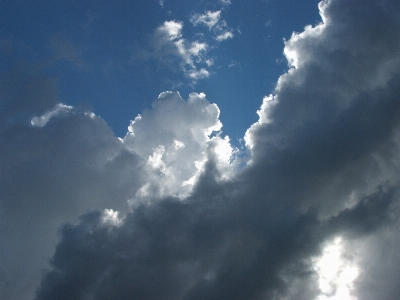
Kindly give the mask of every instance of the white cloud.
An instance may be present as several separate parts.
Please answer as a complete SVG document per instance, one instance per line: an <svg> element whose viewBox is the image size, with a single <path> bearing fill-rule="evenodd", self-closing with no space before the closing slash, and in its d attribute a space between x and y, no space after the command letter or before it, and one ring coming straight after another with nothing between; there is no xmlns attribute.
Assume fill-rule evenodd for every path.
<svg viewBox="0 0 400 300"><path fill-rule="evenodd" d="M222 151L218 156L217 161L221 161L221 166L231 163L227 159L229 148L229 140L224 140L218 137L210 138L211 133L220 131L222 125L218 118L219 110L217 106L208 102L203 94L191 93L187 101L183 100L178 93L163 92L154 103L152 109L143 113L132 121L129 127L129 132L123 140L124 145L131 151L138 154L148 161L147 178L138 195L138 200L145 198L159 198L167 196L173 196L182 197L186 196L191 192L192 186L187 184L191 178L197 178L202 171L203 164L196 164L195 162L206 162L208 158L207 148L209 144L218 142L221 146L215 147L216 151Z"/></svg>
<svg viewBox="0 0 400 300"><path fill-rule="evenodd" d="M189 77L195 80L203 79L204 78L208 78L210 75L209 71L203 68L199 69L201 70L191 70L188 72L187 73Z"/></svg>
<svg viewBox="0 0 400 300"><path fill-rule="evenodd" d="M104 209L102 215L102 223L106 225L117 226L118 226L122 225L123 221L123 219L119 218L119 212L111 209Z"/></svg>
<svg viewBox="0 0 400 300"><path fill-rule="evenodd" d="M193 84L202 79L208 78L212 73L210 68L214 63L214 59L209 53L213 46L203 35L198 38L190 40L183 36L183 23L175 20L165 22L155 30L150 45L149 49L144 49L137 55L145 59L155 59L161 66L174 71L178 67L185 76ZM207 26L212 32L213 39L220 42L234 37L233 31L227 25L225 20L220 20L221 11L213 12L209 11L202 15L196 14L192 16L190 20L194 26L201 25Z"/></svg>
<svg viewBox="0 0 400 300"><path fill-rule="evenodd" d="M191 17L190 21L194 26L203 25L208 26L209 30L213 32L214 36L214 39L220 42L234 37L234 35L231 29L229 29L225 20L221 20L221 10L217 11L208 11L204 14L195 14Z"/></svg>
<svg viewBox="0 0 400 300"><path fill-rule="evenodd" d="M210 66L209 62L213 60L207 56L207 54L209 47L206 42L201 42L197 40L190 42L183 38L182 33L183 23L175 21L167 21L157 29L153 38L154 42L154 49L152 55L161 61L168 61L167 57L176 57L178 60L177 64L183 73L194 82L200 79L206 78L210 76L210 72L205 68ZM175 66L171 66L172 69Z"/></svg>
<svg viewBox="0 0 400 300"><path fill-rule="evenodd" d="M217 11L211 12L212 11L207 11L206 13L201 15L197 14L194 14L191 18L190 20L194 26L199 25L203 25L207 26L210 30L217 24L220 19L220 17L221 11Z"/></svg>
<svg viewBox="0 0 400 300"><path fill-rule="evenodd" d="M163 35L165 35L168 40L173 41L181 38L182 36L181 30L182 30L183 25L181 22L171 21L167 21L156 30Z"/></svg>
<svg viewBox="0 0 400 300"><path fill-rule="evenodd" d="M38 117L33 117L31 120L31 124L32 126L41 127L45 126L50 119L54 116L60 115L62 113L67 113L73 109L73 108L74 107L61 104L57 104L53 109L47 112L43 115Z"/></svg>
<svg viewBox="0 0 400 300"><path fill-rule="evenodd" d="M214 31L216 36L215 35L215 39L218 41L221 41L229 39L234 37L234 35L232 31L228 26L225 20L223 20L217 24Z"/></svg>
<svg viewBox="0 0 400 300"><path fill-rule="evenodd" d="M234 38L232 37L234 36L232 32L228 31L225 31L224 33L217 35L215 39L218 41L221 41L226 40L230 38Z"/></svg>

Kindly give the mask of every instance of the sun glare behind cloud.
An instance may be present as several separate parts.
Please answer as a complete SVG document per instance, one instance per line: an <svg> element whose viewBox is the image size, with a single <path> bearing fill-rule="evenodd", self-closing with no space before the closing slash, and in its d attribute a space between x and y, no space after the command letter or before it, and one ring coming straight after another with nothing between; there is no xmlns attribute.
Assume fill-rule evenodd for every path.
<svg viewBox="0 0 400 300"><path fill-rule="evenodd" d="M327 244L323 251L322 255L315 260L315 270L318 275L318 283L321 294L316 300L357 300L357 298L351 295L354 280L359 276L359 269L349 258L344 256L345 243L341 237L336 237L333 241Z"/></svg>

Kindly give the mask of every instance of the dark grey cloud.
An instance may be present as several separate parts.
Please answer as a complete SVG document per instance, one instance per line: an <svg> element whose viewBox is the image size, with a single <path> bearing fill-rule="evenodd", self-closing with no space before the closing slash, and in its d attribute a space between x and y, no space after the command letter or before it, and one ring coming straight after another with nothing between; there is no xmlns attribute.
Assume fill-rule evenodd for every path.
<svg viewBox="0 0 400 300"><path fill-rule="evenodd" d="M32 118L52 109L57 102L56 84L55 80L45 75L39 67L26 64L15 68L7 74L2 74L1 113L0 142L0 236L1 242L0 299L30 299L40 280L40 271L45 267L57 240L56 228L60 227L60 222L72 222L89 209L102 207L126 210L126 200L139 186L139 177L136 173L140 168L140 159L124 149L105 122L96 116L70 108L62 110L48 121L45 127L35 127L30 124Z"/></svg>
<svg viewBox="0 0 400 300"><path fill-rule="evenodd" d="M131 122L130 133L122 140L117 139L104 121L90 113L57 104L54 82L47 77L27 76L26 67L8 77L1 99L2 118L0 158L1 296L7 299L30 299L36 287L36 300L56 299L318 299L336 296L346 299L397 299L400 264L399 245L399 158L400 40L395 34L400 28L400 5L395 1L358 1L329 0L319 3L323 22L292 36L285 44L285 53L292 67L279 80L272 96L266 97L259 111L260 119L245 134L248 152L236 157L228 140L210 134L221 128L218 108L207 101L204 94L193 94L184 102L177 93L162 93L151 109ZM318 263L331 248L336 251L337 278L341 279L322 285L322 271ZM357 273L353 279L343 279L345 269ZM41 122L29 124L32 117L43 115ZM60 228L58 245L54 228ZM48 267L45 262L55 250ZM40 270L46 268L39 283Z"/></svg>
<svg viewBox="0 0 400 300"><path fill-rule="evenodd" d="M292 272L285 278L290 282L299 277L311 277L312 273L308 257L318 254L320 242L340 232L359 237L373 231L388 219L388 208L393 200L393 190L381 188L376 192L364 198L352 209L346 209L337 216L324 221L319 220L316 211L289 216L278 212L276 218L268 218L268 212L264 212L264 218L251 222L248 215L241 217L234 214L227 214L227 205L231 206L243 201L242 197L229 199L231 203L223 203L228 199L199 202L183 202L176 199L166 199L156 204L141 206L127 216L122 226L118 227L103 223L100 211L89 213L81 218L81 223L76 226L66 225L61 229L62 239L51 262L54 269L45 276L36 299L82 299L86 298L103 299L115 298L124 299L153 299L157 298L172 299L259 299L270 298L277 293L284 295L288 289L281 277L281 270L297 267L296 272Z"/></svg>

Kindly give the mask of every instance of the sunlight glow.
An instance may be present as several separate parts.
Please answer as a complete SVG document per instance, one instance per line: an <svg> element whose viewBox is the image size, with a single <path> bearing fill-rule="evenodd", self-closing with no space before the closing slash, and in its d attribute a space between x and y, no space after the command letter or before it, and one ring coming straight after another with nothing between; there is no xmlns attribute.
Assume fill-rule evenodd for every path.
<svg viewBox="0 0 400 300"><path fill-rule="evenodd" d="M315 271L317 272L319 279L319 287L321 294L315 300L357 300L357 298L351 295L354 280L359 276L359 269L349 258L344 255L345 250L344 247L344 243L341 237L337 237L333 241L324 248L322 255L315 260Z"/></svg>

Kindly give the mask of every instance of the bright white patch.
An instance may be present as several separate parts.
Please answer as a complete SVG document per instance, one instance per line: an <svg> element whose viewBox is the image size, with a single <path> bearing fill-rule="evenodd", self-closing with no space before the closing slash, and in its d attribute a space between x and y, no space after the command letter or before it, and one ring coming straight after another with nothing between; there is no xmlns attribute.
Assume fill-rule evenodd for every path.
<svg viewBox="0 0 400 300"><path fill-rule="evenodd" d="M124 220L118 217L119 213L118 211L115 211L111 209L104 209L102 214L101 219L102 223L105 224L115 226L120 226L122 223L123 221Z"/></svg>
<svg viewBox="0 0 400 300"><path fill-rule="evenodd" d="M229 137L227 135L223 138L217 136L210 139L210 150L212 149L213 154L217 167L220 172L219 180L226 180L232 177L235 173L235 164L234 162L235 156L238 152L238 149L231 146Z"/></svg>
<svg viewBox="0 0 400 300"><path fill-rule="evenodd" d="M158 31L165 34L169 39L169 40L173 41L178 39L182 37L182 33L181 32L183 25L181 22L171 21L165 21L163 25L158 28Z"/></svg>
<svg viewBox="0 0 400 300"><path fill-rule="evenodd" d="M174 146L175 150L178 150L184 148L185 146L183 142L176 140L174 140Z"/></svg>
<svg viewBox="0 0 400 300"><path fill-rule="evenodd" d="M92 112L88 112L84 113L84 115L90 117L92 119L93 119L97 116Z"/></svg>
<svg viewBox="0 0 400 300"><path fill-rule="evenodd" d="M37 117L33 117L31 120L31 125L35 127L44 127L52 117L61 113L66 112L67 112L73 109L73 107L62 104L57 104L53 109L47 112L41 116Z"/></svg>
<svg viewBox="0 0 400 300"><path fill-rule="evenodd" d="M344 243L341 237L336 237L333 242L329 244L324 248L323 253L319 258L315 259L315 263L314 266L319 278L319 287L321 294L315 300L357 300L357 298L351 295L354 280L359 276L359 268L347 257L345 255Z"/></svg>
<svg viewBox="0 0 400 300"><path fill-rule="evenodd" d="M214 138L213 139L215 143L215 146L214 151L217 157L219 163L220 162L225 163L229 163L230 160L233 153L233 149L230 143L230 140L228 136L224 136L226 137L222 139L218 137Z"/></svg>
<svg viewBox="0 0 400 300"><path fill-rule="evenodd" d="M162 145L161 145L154 149L154 150L153 154L149 156L148 160L148 164L154 169L160 169L164 174L165 165L162 159L165 151L165 147Z"/></svg>

